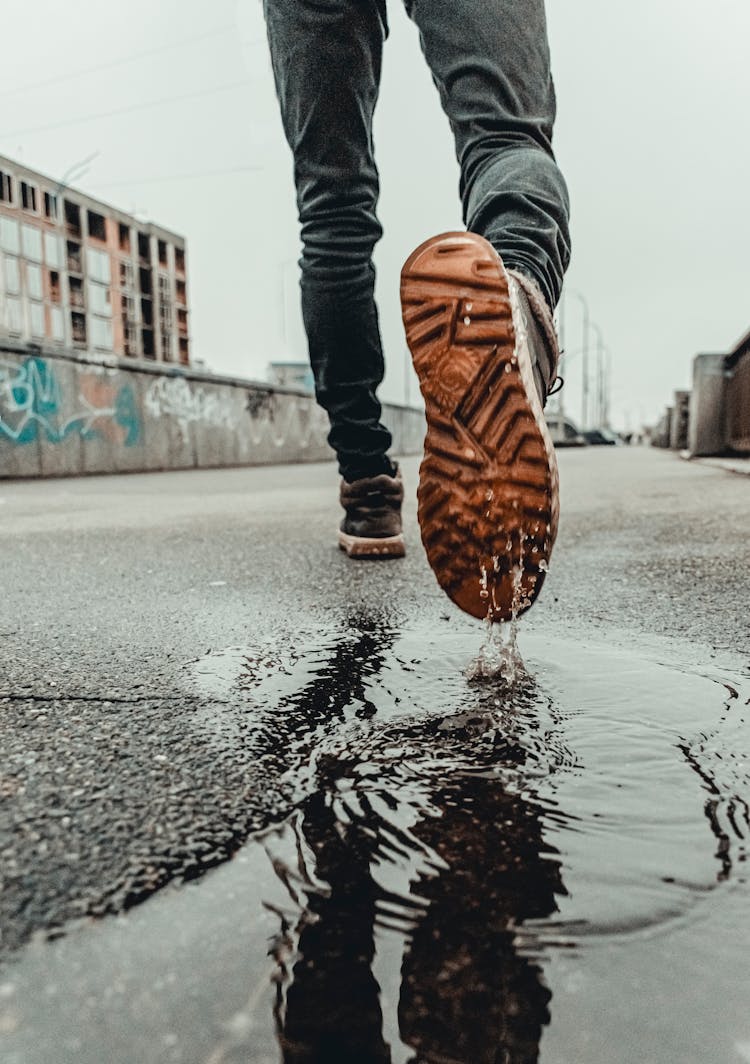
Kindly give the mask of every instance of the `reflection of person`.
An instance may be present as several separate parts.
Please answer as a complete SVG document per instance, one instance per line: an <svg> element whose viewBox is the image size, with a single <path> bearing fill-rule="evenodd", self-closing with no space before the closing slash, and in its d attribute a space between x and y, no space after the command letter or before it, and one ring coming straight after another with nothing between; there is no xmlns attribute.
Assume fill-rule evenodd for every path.
<svg viewBox="0 0 750 1064"><path fill-rule="evenodd" d="M559 866L544 843L538 809L526 800L507 793L497 781L462 775L430 795L430 806L441 814L424 818L411 832L448 867L411 884L411 894L427 904L410 933L403 965L398 1018L402 1041L417 1053L415 1060L467 1064L527 1064L537 1060L542 1028L549 1020L549 996L537 964L517 951L513 929L526 919L548 916L556 909L555 895L563 892ZM328 763L318 792L303 804L302 832L315 858L316 876L328 884L330 894L310 893L309 909L314 921L305 920L279 1035L285 1063L380 1064L391 1060L383 1038L379 988L372 971L376 906L386 898L369 870L384 841L393 839L394 826L381 820L365 797L357 795L361 815L343 829L331 805L337 776L352 766Z"/></svg>
<svg viewBox="0 0 750 1064"><path fill-rule="evenodd" d="M507 767L521 773L527 758L523 734L516 739L506 728L499 737L480 706L478 727L438 717L388 730L388 747L424 744L431 760L445 761L423 803L414 804L411 778L400 763L379 762L379 776L367 784L391 810L406 800L411 815L430 809L407 834L377 813L368 788L347 792L347 818L338 814L340 780L356 781L359 758L355 752L318 756L314 791L299 807L305 847L314 859L315 879L327 885L328 891L310 891L291 980L278 1016L278 1034L285 1064L388 1064L391 1054L384 1040L379 988L372 970L377 906L399 907L412 918L402 970L398 1017L402 1040L417 1053L415 1060L467 1064L526 1064L537 1059L542 1026L548 1021L549 996L537 964L517 950L513 929L527 920L547 916L556 910L555 896L564 892L558 861L543 837L541 810L530 800L509 792L491 770ZM357 702L368 711L367 678L380 670L395 636L391 629L371 625L336 645L308 684L288 700L284 708L288 733L315 735L316 726ZM434 875L418 875L403 906L377 884L371 867L396 845L408 862L412 847L415 867L422 867L425 852L435 855ZM476 766L481 759L482 774L456 771L457 761ZM433 772L418 772L419 786L425 788Z"/></svg>
<svg viewBox="0 0 750 1064"><path fill-rule="evenodd" d="M422 537L438 581L467 612L504 618L531 603L540 588L557 526L557 473L541 409L555 377L558 354L552 319L569 256L567 191L550 147L555 110L543 0L407 0L407 10L419 29L423 49L456 139L466 234L445 234L422 245L408 260L401 278L405 328L425 399L429 429L419 491ZM385 368L374 295L373 248L382 232L375 212L379 188L373 150L372 123L387 27L385 0L263 0L273 67L286 135L293 152L302 242L302 306L318 400L330 415L330 442L338 457L344 518L338 543L352 556L394 557L404 553L401 522L402 480L388 453L392 441L376 395ZM511 574L520 567L523 578L520 589Z"/></svg>

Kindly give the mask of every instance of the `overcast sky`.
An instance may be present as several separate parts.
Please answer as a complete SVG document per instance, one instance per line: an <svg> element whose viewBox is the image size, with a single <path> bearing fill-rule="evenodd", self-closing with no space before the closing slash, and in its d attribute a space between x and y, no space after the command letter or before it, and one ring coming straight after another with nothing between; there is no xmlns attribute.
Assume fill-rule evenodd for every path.
<svg viewBox="0 0 750 1064"><path fill-rule="evenodd" d="M0 76L0 152L58 178L96 152L78 188L187 236L194 353L216 371L263 377L269 359L306 357L297 303L297 233L290 160L281 132L266 50L260 0L129 0L76 0L75 6L39 0L32 5L10 4L3 13L3 58ZM655 419L675 388L689 386L691 359L697 351L726 350L750 327L750 144L748 140L750 5L747 0L631 0L626 4L604 4L599 0L554 0L547 8L560 115L554 144L572 193L574 254L568 285L585 296L614 358L613 419L621 427ZM433 233L461 225L452 140L410 24L397 0L391 0L383 83L376 124L376 143L382 186L380 215L387 233L377 252L379 296L388 370L382 396L395 401L417 396L415 380L408 373L397 301L399 267L414 245ZM567 369L566 408L575 415L580 408L581 313L579 300L569 297L566 318Z"/></svg>

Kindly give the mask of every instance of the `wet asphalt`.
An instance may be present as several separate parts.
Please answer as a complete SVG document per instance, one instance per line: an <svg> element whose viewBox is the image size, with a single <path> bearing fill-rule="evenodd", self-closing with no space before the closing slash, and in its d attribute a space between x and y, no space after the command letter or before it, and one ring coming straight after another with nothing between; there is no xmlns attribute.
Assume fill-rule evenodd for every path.
<svg viewBox="0 0 750 1064"><path fill-rule="evenodd" d="M361 720L378 722L370 678L380 670L407 700L403 662L411 660L408 698L417 701L435 672L397 649L408 635L417 646L436 640L435 660L458 656L445 677L456 675L481 642L481 626L459 614L439 592L419 545L413 498L407 507L408 558L388 563L352 563L335 549L337 479L331 464L0 484L0 561L4 574L0 618L0 856L2 860L0 1011L0 1060L16 1063L96 1061L395 1060L398 1037L406 1044L403 1060L537 1060L542 1028L549 1026L550 994L534 963L519 960L509 925L550 918L565 895L565 861L546 858L542 818L526 795L451 782L456 760L477 758L477 736L461 722L445 752L445 771L429 769L439 818L415 830L419 846L450 867L474 867L473 884L493 865L480 825L489 821L517 825L492 843L501 868L524 868L524 874L489 882L485 899L456 881L445 895L421 869L410 872L433 914L410 931L430 969L430 944L471 912L447 970L461 970L461 950L483 959L468 981L495 1047L505 1038L505 1058L476 1038L440 1037L438 1017L454 1007L453 1031L470 1029L461 992L426 988L405 962L398 1011L401 1034L387 1037L388 975L376 978L370 910L380 905L363 870L374 859L366 839L381 836L384 814L358 810L356 830L344 847L324 796L336 791L343 775L319 756L311 780L304 775L312 752L325 748L328 715L343 719L353 703ZM705 676L747 678L749 668L750 479L649 450L604 448L560 453L563 521L543 595L523 625L537 670L568 646L631 655L633 661L678 661ZM338 928L331 941L303 926L293 933L268 900L287 858L244 846L250 837L267 829L302 837L327 891L362 899L360 907L331 909L313 889L300 904L313 926ZM270 994L269 943L276 970L296 971L280 1006L263 1010L269 1029L253 1034L254 1007L222 1012L221 973L244 959L254 1001ZM691 869L685 879L738 882L744 827L722 828L715 809L706 859L711 871ZM339 1032L353 1021L360 1039L333 1048L308 1019L330 1007L333 986L357 986L348 1016L334 1018ZM556 742L536 743L536 723L513 743L493 732L491 765L532 762ZM634 1054L592 1041L590 1060L692 1059L652 1038ZM91 978L115 986L106 1024L94 1006L83 1043L71 1018L92 997ZM217 979L198 1033L183 1038L196 988ZM239 927L230 900L256 893L268 905ZM683 761L707 790L720 788L704 763L689 747ZM160 975L137 951L156 939L172 965ZM39 1010L65 983L68 1006L46 1027ZM284 958L284 951L316 957L317 984ZM388 749L409 750L415 736L392 722ZM539 721L543 700L530 690L517 718ZM284 720L247 710L251 694L257 704L292 707ZM745 1034L738 1027L722 1060L742 1060ZM481 968L501 971L503 992L513 1005L493 1013L500 989ZM494 920L503 926L485 958L483 929ZM387 793L413 793L414 781L399 778ZM577 758L561 741L556 762L570 766ZM739 1000L750 999L750 985L732 976ZM659 687L659 679L634 689L636 700ZM407 483L415 486L417 462L404 462ZM172 890L213 870L201 887ZM467 706L464 688L451 692L452 705ZM463 823L449 810L479 809ZM466 839L465 852L450 851L449 839ZM364 959L353 969L340 962L351 953ZM385 832L396 847L402 820ZM384 780L390 770L373 738ZM576 972L564 975L568 995Z"/></svg>

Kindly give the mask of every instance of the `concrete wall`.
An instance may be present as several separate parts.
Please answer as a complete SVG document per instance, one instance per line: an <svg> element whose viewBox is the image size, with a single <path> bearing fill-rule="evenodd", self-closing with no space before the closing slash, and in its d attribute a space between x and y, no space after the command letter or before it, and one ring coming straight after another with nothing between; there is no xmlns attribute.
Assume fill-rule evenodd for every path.
<svg viewBox="0 0 750 1064"><path fill-rule="evenodd" d="M672 449L681 451L687 449L688 443L690 392L679 390L674 393L673 413L670 426L670 436L669 445Z"/></svg>
<svg viewBox="0 0 750 1064"><path fill-rule="evenodd" d="M691 392L688 437L688 448L691 456L698 457L724 454L728 447L726 404L727 381L729 376L726 366L726 356L722 354L702 354L695 357L693 365L693 387Z"/></svg>
<svg viewBox="0 0 750 1064"><path fill-rule="evenodd" d="M0 478L54 476L317 461L333 458L326 441L329 421L312 397L286 389L194 371L113 359L96 363L72 354L26 348L5 342L0 343ZM424 413L409 408L384 406L384 421L394 434L393 454L419 453L424 437Z"/></svg>

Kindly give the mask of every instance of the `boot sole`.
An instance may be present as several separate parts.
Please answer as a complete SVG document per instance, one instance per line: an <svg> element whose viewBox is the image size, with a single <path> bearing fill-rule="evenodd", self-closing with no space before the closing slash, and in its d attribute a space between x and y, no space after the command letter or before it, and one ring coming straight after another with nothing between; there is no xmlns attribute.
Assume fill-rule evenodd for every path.
<svg viewBox="0 0 750 1064"><path fill-rule="evenodd" d="M403 534L389 537L379 538L358 537L347 534L339 530L338 535L339 548L344 551L350 557L360 559L378 559L397 558L405 556L405 543Z"/></svg>
<svg viewBox="0 0 750 1064"><path fill-rule="evenodd" d="M507 274L496 252L487 241L473 233L446 233L426 241L406 260L401 277L402 315L408 344L426 406L427 432L418 490L418 520L427 557L441 587L462 610L478 618L505 621L520 615L534 602L542 586L557 531L559 508L559 479L555 453L536 388L522 308L512 303Z"/></svg>

